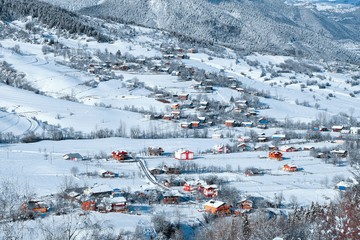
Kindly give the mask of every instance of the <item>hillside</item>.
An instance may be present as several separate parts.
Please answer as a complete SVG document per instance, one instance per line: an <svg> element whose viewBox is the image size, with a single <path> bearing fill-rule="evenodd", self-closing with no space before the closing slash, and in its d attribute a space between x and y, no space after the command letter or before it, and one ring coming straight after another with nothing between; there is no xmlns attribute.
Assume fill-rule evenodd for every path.
<svg viewBox="0 0 360 240"><path fill-rule="evenodd" d="M82 14L106 18L110 17L119 21L140 24L145 26L163 29L209 43L221 43L235 48L274 54L292 55L322 59L336 59L346 61L358 61L359 57L336 41L342 40L359 42L360 37L358 29L360 15L357 10L351 12L337 13L320 12L315 9L299 6L287 5L283 1L267 0L261 2L247 1L193 1L189 0L179 1L135 1L123 0L119 1L107 0L95 5L88 1L81 1L88 6L78 11ZM336 19L348 19L339 23Z"/></svg>

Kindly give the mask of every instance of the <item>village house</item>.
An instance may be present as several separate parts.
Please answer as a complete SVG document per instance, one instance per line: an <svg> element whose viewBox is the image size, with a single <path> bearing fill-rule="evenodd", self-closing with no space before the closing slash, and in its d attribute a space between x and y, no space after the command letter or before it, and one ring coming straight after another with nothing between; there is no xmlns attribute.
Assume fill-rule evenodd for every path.
<svg viewBox="0 0 360 240"><path fill-rule="evenodd" d="M207 183L201 180L189 180L191 181L187 181L184 183L183 190L189 192L198 191L202 192L204 188L204 186L208 185L206 184Z"/></svg>
<svg viewBox="0 0 360 240"><path fill-rule="evenodd" d="M253 201L246 199L241 200L238 204L237 204L240 209L244 211L242 212L250 212L253 208Z"/></svg>
<svg viewBox="0 0 360 240"><path fill-rule="evenodd" d="M350 133L354 135L359 135L360 133L360 127L351 127L350 129Z"/></svg>
<svg viewBox="0 0 360 240"><path fill-rule="evenodd" d="M163 203L166 204L178 204L180 201L180 199L182 195L177 191L168 191L163 194Z"/></svg>
<svg viewBox="0 0 360 240"><path fill-rule="evenodd" d="M178 96L179 100L188 100L189 96L189 94L179 94Z"/></svg>
<svg viewBox="0 0 360 240"><path fill-rule="evenodd" d="M284 134L273 134L271 138L273 139L271 140L278 140L282 141L286 140L286 135Z"/></svg>
<svg viewBox="0 0 360 240"><path fill-rule="evenodd" d="M70 153L63 155L63 159L67 160L71 160L75 161L79 160L83 160L83 157L78 153Z"/></svg>
<svg viewBox="0 0 360 240"><path fill-rule="evenodd" d="M298 167L295 165L290 164L286 164L283 166L283 170L286 171L290 172L294 172L298 171Z"/></svg>
<svg viewBox="0 0 360 240"><path fill-rule="evenodd" d="M49 208L47 204L44 202L40 200L30 200L28 201L23 203L21 207L21 210L24 212L43 213L44 213L48 212Z"/></svg>
<svg viewBox="0 0 360 240"><path fill-rule="evenodd" d="M219 145L215 145L212 150L213 150L214 155L215 154L230 153L230 151L229 147L222 144L217 144Z"/></svg>
<svg viewBox="0 0 360 240"><path fill-rule="evenodd" d="M113 192L113 189L106 185L95 185L95 186L84 190L84 195L96 198L100 198L107 197L111 196Z"/></svg>
<svg viewBox="0 0 360 240"><path fill-rule="evenodd" d="M175 159L180 160L193 160L194 158L194 152L188 150L180 149L176 151L175 150L175 155L174 153Z"/></svg>
<svg viewBox="0 0 360 240"><path fill-rule="evenodd" d="M338 157L343 158L347 157L348 152L345 150L333 150L331 151L330 152L330 153L336 155Z"/></svg>
<svg viewBox="0 0 360 240"><path fill-rule="evenodd" d="M178 174L176 175L180 174L180 169L176 167L169 167L166 165L164 165L163 168L164 173L167 174Z"/></svg>
<svg viewBox="0 0 360 240"><path fill-rule="evenodd" d="M180 103L176 103L171 105L172 110L180 110L181 106L181 104Z"/></svg>
<svg viewBox="0 0 360 240"><path fill-rule="evenodd" d="M192 124L187 122L181 122L179 125L180 127L184 129L188 129L191 128Z"/></svg>
<svg viewBox="0 0 360 240"><path fill-rule="evenodd" d="M332 126L332 131L335 132L341 132L344 128L344 126L342 125L338 125L340 126Z"/></svg>
<svg viewBox="0 0 360 240"><path fill-rule="evenodd" d="M149 172L153 175L159 175L163 173L165 172L161 169L157 168L149 168Z"/></svg>
<svg viewBox="0 0 360 240"><path fill-rule="evenodd" d="M113 212L124 212L128 211L127 202L127 201L124 197L120 196L118 197L116 197L110 198L111 210Z"/></svg>
<svg viewBox="0 0 360 240"><path fill-rule="evenodd" d="M199 128L200 126L200 121L191 121L191 128Z"/></svg>
<svg viewBox="0 0 360 240"><path fill-rule="evenodd" d="M225 122L225 126L230 127L235 127L236 123L236 121L234 120L226 120Z"/></svg>
<svg viewBox="0 0 360 240"><path fill-rule="evenodd" d="M96 211L96 203L94 199L92 198L93 199L88 199L84 200L81 204L82 210L87 211Z"/></svg>
<svg viewBox="0 0 360 240"><path fill-rule="evenodd" d="M127 151L123 150L116 150L118 151L113 151L112 154L112 158L118 160L123 161L121 160L125 160L129 158L128 153Z"/></svg>
<svg viewBox="0 0 360 240"><path fill-rule="evenodd" d="M211 185L207 185L203 186L203 194L205 197L209 197L213 198L217 196L218 194L218 189L217 185L213 184Z"/></svg>
<svg viewBox="0 0 360 240"><path fill-rule="evenodd" d="M188 48L188 53L194 53L192 54L197 53L198 53L198 50L195 48L190 48L189 50Z"/></svg>
<svg viewBox="0 0 360 240"><path fill-rule="evenodd" d="M163 118L163 120L172 120L172 116L170 115L164 115Z"/></svg>
<svg viewBox="0 0 360 240"><path fill-rule="evenodd" d="M251 128L255 125L254 124L253 122L243 122L241 123L242 127L246 127Z"/></svg>
<svg viewBox="0 0 360 240"><path fill-rule="evenodd" d="M100 171L99 173L101 177L106 178L112 178L116 177L116 174L114 172L110 171Z"/></svg>
<svg viewBox="0 0 360 240"><path fill-rule="evenodd" d="M219 216L227 215L231 213L231 205L229 205L224 202L211 199L213 200L210 200L204 204L205 212L215 215L221 215Z"/></svg>
<svg viewBox="0 0 360 240"><path fill-rule="evenodd" d="M280 149L281 152L295 152L298 150L294 147L290 146L281 146Z"/></svg>
<svg viewBox="0 0 360 240"><path fill-rule="evenodd" d="M176 119L180 119L181 117L181 111L179 110L175 110L171 112L171 118Z"/></svg>
<svg viewBox="0 0 360 240"><path fill-rule="evenodd" d="M155 148L156 147L148 147L147 150L148 155L153 156L159 156L163 155L164 152L163 148L159 147Z"/></svg>
<svg viewBox="0 0 360 240"><path fill-rule="evenodd" d="M240 143L238 146L241 152L242 151L251 151L252 149L253 148L249 145L245 143Z"/></svg>
<svg viewBox="0 0 360 240"><path fill-rule="evenodd" d="M283 159L283 154L281 152L275 151L271 151L273 152L269 152L268 156L270 159L274 159L280 161L284 160Z"/></svg>

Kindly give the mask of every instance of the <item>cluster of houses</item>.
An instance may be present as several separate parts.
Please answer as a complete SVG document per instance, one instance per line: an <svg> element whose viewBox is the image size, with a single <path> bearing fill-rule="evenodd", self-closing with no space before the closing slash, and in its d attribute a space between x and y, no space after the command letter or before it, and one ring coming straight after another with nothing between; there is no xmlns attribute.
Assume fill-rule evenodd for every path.
<svg viewBox="0 0 360 240"><path fill-rule="evenodd" d="M194 180L190 181L186 181L184 184L183 189L185 192L198 193L202 194L203 196L208 197L214 198L215 197L218 195L218 189L217 185L214 184L208 185L205 181L199 180L196 181Z"/></svg>
<svg viewBox="0 0 360 240"><path fill-rule="evenodd" d="M250 212L253 208L253 201L246 198L245 198L238 202L237 202L236 206L233 207L233 206L222 201L212 199L208 201L204 204L204 208L205 212L213 215L222 216L226 216L231 214L238 215L242 215Z"/></svg>
<svg viewBox="0 0 360 240"><path fill-rule="evenodd" d="M85 189L83 193L77 192L74 194L72 194L72 198L75 199L81 203L81 208L86 211L112 212L124 212L128 211L127 201L122 195L120 189L113 189L108 186L104 185L96 185L92 187Z"/></svg>

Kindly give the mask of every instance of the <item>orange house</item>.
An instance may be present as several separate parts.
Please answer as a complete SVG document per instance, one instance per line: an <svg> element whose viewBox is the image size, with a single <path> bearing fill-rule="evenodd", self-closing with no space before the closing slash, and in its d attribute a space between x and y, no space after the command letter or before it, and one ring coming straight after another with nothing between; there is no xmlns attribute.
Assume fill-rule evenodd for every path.
<svg viewBox="0 0 360 240"><path fill-rule="evenodd" d="M234 120L226 120L225 122L225 126L230 127L235 127L236 121Z"/></svg>
<svg viewBox="0 0 360 240"><path fill-rule="evenodd" d="M271 159L275 159L279 161L282 161L283 159L283 154L281 152L275 151L273 152L269 152L268 157Z"/></svg>
<svg viewBox="0 0 360 240"><path fill-rule="evenodd" d="M286 164L283 166L283 170L286 171L290 172L294 172L298 171L298 167L296 165L292 165Z"/></svg>
<svg viewBox="0 0 360 240"><path fill-rule="evenodd" d="M38 213L46 213L48 211L48 207L44 202L35 200L30 200L30 201L23 203L21 207L22 211L30 211Z"/></svg>
<svg viewBox="0 0 360 240"><path fill-rule="evenodd" d="M215 200L210 200L204 204L205 212L216 215L227 215L231 213L231 205L229 205L221 201Z"/></svg>
<svg viewBox="0 0 360 240"><path fill-rule="evenodd" d="M250 200L245 199L239 202L239 208L245 211L246 212L248 212L252 210L253 206L253 202Z"/></svg>
<svg viewBox="0 0 360 240"><path fill-rule="evenodd" d="M120 151L113 151L112 154L112 158L118 160L125 160L126 157L127 159L127 155L128 153L126 151L122 150Z"/></svg>
<svg viewBox="0 0 360 240"><path fill-rule="evenodd" d="M82 204L81 205L83 210L88 211L95 211L96 209L96 204L94 200L89 200L82 202Z"/></svg>

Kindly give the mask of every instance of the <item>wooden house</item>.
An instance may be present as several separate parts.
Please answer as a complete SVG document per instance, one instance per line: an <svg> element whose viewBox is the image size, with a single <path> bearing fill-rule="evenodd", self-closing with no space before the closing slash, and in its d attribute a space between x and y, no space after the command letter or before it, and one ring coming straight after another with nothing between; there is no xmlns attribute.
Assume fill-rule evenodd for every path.
<svg viewBox="0 0 360 240"><path fill-rule="evenodd" d="M169 167L166 165L164 165L163 168L164 173L167 174L180 174L180 169L175 167Z"/></svg>
<svg viewBox="0 0 360 240"><path fill-rule="evenodd" d="M127 151L123 150L116 150L118 151L113 151L112 154L112 158L118 160L120 160L121 161L129 158L128 153Z"/></svg>
<svg viewBox="0 0 360 240"><path fill-rule="evenodd" d="M244 127L252 128L254 125L254 123L252 122L243 122L240 124Z"/></svg>
<svg viewBox="0 0 360 240"><path fill-rule="evenodd" d="M183 190L189 192L198 191L202 192L204 188L205 185L207 185L206 182L205 182L201 180L190 180L192 181L187 181L184 183Z"/></svg>
<svg viewBox="0 0 360 240"><path fill-rule="evenodd" d="M43 213L44 213L48 212L49 208L47 204L44 202L40 200L30 200L28 201L23 203L21 207L21 210L24 212Z"/></svg>
<svg viewBox="0 0 360 240"><path fill-rule="evenodd" d="M225 126L230 127L235 127L236 123L236 121L234 120L226 120L225 122Z"/></svg>
<svg viewBox="0 0 360 240"><path fill-rule="evenodd" d="M341 132L344 128L344 126L342 125L338 125L340 126L332 126L332 131L335 132Z"/></svg>
<svg viewBox="0 0 360 240"><path fill-rule="evenodd" d="M121 197L115 197L110 199L111 209L112 212L126 212L128 209L127 204L127 200L123 197L119 196Z"/></svg>
<svg viewBox="0 0 360 240"><path fill-rule="evenodd" d="M189 96L189 94L179 94L178 96L179 100L188 100Z"/></svg>
<svg viewBox="0 0 360 240"><path fill-rule="evenodd" d="M180 119L181 115L181 111L179 110L175 110L171 112L171 118L178 119Z"/></svg>
<svg viewBox="0 0 360 240"><path fill-rule="evenodd" d="M188 48L188 53L198 53L198 50L195 48L190 48L189 50Z"/></svg>
<svg viewBox="0 0 360 240"><path fill-rule="evenodd" d="M294 172L298 171L298 167L295 165L290 164L286 164L283 166L283 170L286 171L290 172Z"/></svg>
<svg viewBox="0 0 360 240"><path fill-rule="evenodd" d="M231 213L231 205L229 205L224 202L211 199L213 200L210 200L204 204L205 212L216 215L227 215Z"/></svg>
<svg viewBox="0 0 360 240"><path fill-rule="evenodd" d="M82 210L87 211L96 211L96 204L95 200L91 199L93 200L86 200L81 203Z"/></svg>
<svg viewBox="0 0 360 240"><path fill-rule="evenodd" d="M194 128L199 128L200 126L200 121L191 121L191 127Z"/></svg>
<svg viewBox="0 0 360 240"><path fill-rule="evenodd" d="M180 110L181 106L181 104L179 103L174 103L176 104L172 104L171 107L173 110Z"/></svg>
<svg viewBox="0 0 360 240"><path fill-rule="evenodd" d="M280 149L281 152L295 152L298 150L294 147L288 146L281 146Z"/></svg>
<svg viewBox="0 0 360 240"><path fill-rule="evenodd" d="M63 155L63 159L67 160L71 160L75 161L79 160L83 160L83 157L78 153L70 153Z"/></svg>
<svg viewBox="0 0 360 240"><path fill-rule="evenodd" d="M152 147L148 147L147 152L150 156L159 156L163 155L164 151L163 148L160 147L156 148Z"/></svg>
<svg viewBox="0 0 360 240"><path fill-rule="evenodd" d="M343 158L347 157L348 152L345 150L333 150L331 151L330 152L330 153L336 155L338 157Z"/></svg>
<svg viewBox="0 0 360 240"><path fill-rule="evenodd" d="M165 172L161 169L157 168L150 168L149 171L152 175L159 175Z"/></svg>
<svg viewBox="0 0 360 240"><path fill-rule="evenodd" d="M116 177L116 174L114 172L110 171L101 171L100 173L101 177L106 178L112 178Z"/></svg>
<svg viewBox="0 0 360 240"><path fill-rule="evenodd" d="M170 115L164 115L163 118L165 120L172 120L172 116Z"/></svg>
<svg viewBox="0 0 360 240"><path fill-rule="evenodd" d="M238 207L244 211L245 212L250 212L253 208L253 201L246 199L241 200L238 204Z"/></svg>
<svg viewBox="0 0 360 240"><path fill-rule="evenodd" d="M113 189L106 185L96 185L93 187L89 188L83 191L85 195L93 197L98 198L108 197L112 195L113 191Z"/></svg>
<svg viewBox="0 0 360 240"><path fill-rule="evenodd" d="M181 194L178 192L172 191L168 191L163 194L163 203L166 204L178 204L180 202Z"/></svg>
<svg viewBox="0 0 360 240"><path fill-rule="evenodd" d="M271 138L273 139L271 140L279 140L283 141L286 140L286 135L284 134L273 134Z"/></svg>
<svg viewBox="0 0 360 240"><path fill-rule="evenodd" d="M280 161L284 160L283 159L283 154L281 152L275 151L271 151L273 152L269 152L268 156L270 159L274 159Z"/></svg>
<svg viewBox="0 0 360 240"><path fill-rule="evenodd" d="M203 194L205 197L209 197L213 198L217 196L218 194L218 189L217 185L213 184L211 185L205 185L203 188Z"/></svg>
<svg viewBox="0 0 360 240"><path fill-rule="evenodd" d="M252 150L251 146L246 143L240 143L238 146L241 152L242 151L251 151Z"/></svg>
<svg viewBox="0 0 360 240"><path fill-rule="evenodd" d="M193 160L194 158L194 152L188 150L180 149L175 152L175 159L180 160Z"/></svg>

